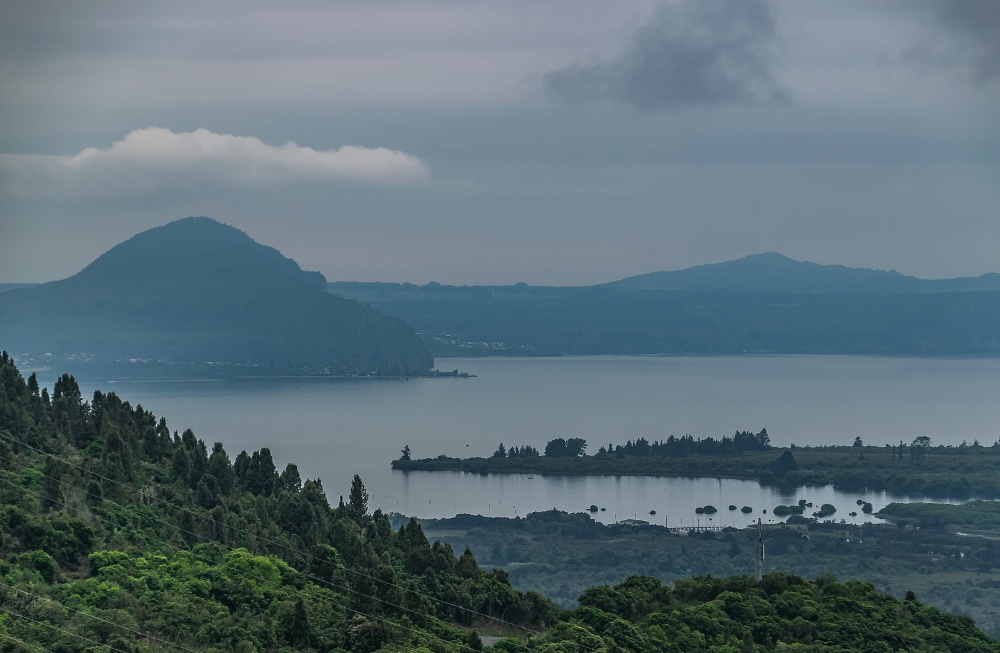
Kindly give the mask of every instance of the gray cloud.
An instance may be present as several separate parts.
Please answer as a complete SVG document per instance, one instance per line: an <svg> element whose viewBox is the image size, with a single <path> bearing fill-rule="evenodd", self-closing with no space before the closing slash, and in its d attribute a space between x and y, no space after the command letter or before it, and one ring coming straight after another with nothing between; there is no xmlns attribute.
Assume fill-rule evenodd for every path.
<svg viewBox="0 0 1000 653"><path fill-rule="evenodd" d="M932 5L941 23L959 42L964 54L968 59L972 76L975 82L983 82L1000 78L1000 3L995 0L933 0Z"/></svg>
<svg viewBox="0 0 1000 653"><path fill-rule="evenodd" d="M611 99L627 103L643 110L670 108L682 106L784 101L788 96L771 75L769 58L777 39L776 24L766 0L684 0L676 3L661 3L649 21L637 30L626 48L611 59L590 64L576 64L544 75L546 91L561 97L586 100Z"/></svg>
<svg viewBox="0 0 1000 653"><path fill-rule="evenodd" d="M889 268L930 277L995 271L1000 234L1000 130L995 83L976 86L966 80L989 77L992 0L975 6L941 0L666 0L552 0L473 4L462 0L297 2L289 6L254 1L125 3L103 0L60 4L4 0L0 16L0 281L44 281L75 273L108 248L139 231L188 215L208 215L234 225L332 279L465 283L588 283L773 250L811 261ZM596 107L536 101L545 70L554 95L604 100ZM921 41L936 55L918 75L899 55ZM770 105L782 86L792 89L796 103L776 112ZM714 110L638 111L634 108L707 107Z"/></svg>

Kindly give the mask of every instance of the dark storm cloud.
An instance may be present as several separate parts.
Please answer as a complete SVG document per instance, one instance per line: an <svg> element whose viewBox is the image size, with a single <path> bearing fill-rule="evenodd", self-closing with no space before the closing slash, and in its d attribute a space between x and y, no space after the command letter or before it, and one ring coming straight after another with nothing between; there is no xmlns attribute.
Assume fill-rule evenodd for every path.
<svg viewBox="0 0 1000 653"><path fill-rule="evenodd" d="M923 33L912 46L902 50L902 61L923 70L939 70L959 77L981 87L1000 81L1000 3L996 0L924 0L920 2L898 2L894 5L898 15L917 17L924 29Z"/></svg>
<svg viewBox="0 0 1000 653"><path fill-rule="evenodd" d="M932 5L942 25L950 31L953 36L964 42L964 54L969 58L972 76L976 82L984 82L1000 78L1000 3L996 0L932 0Z"/></svg>
<svg viewBox="0 0 1000 653"><path fill-rule="evenodd" d="M588 65L578 63L546 74L544 80L546 90L554 95L572 99L614 99L647 110L684 106L784 101L786 94L773 78L768 61L777 38L775 21L766 0L684 0L677 3L661 3L648 22L636 31L627 47L613 58Z"/></svg>

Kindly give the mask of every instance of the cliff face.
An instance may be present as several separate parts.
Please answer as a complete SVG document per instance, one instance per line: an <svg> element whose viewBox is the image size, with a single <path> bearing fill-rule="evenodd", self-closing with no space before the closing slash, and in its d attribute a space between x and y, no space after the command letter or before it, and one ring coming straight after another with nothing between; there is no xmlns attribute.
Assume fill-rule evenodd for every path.
<svg viewBox="0 0 1000 653"><path fill-rule="evenodd" d="M326 280L319 272L307 272L274 249L257 243L236 229L204 217L183 219L139 234L114 247L72 278L0 294L0 337L11 352L87 354L99 361L138 359L168 363L218 363L306 373L357 374L415 374L431 369L434 360L410 327L399 319L386 317L370 307L325 292Z"/></svg>

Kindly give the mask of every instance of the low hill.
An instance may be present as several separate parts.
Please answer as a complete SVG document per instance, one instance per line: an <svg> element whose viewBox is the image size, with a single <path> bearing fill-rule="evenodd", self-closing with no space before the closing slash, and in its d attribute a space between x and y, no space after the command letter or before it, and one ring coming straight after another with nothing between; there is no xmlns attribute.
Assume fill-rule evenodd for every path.
<svg viewBox="0 0 1000 653"><path fill-rule="evenodd" d="M888 295L904 293L926 293L1000 291L1000 274L992 273L977 277L931 280L904 275L894 270L879 270L863 268L852 268L841 265L825 265L795 260L774 252L768 252L725 262L702 265L674 271L663 271L634 276L605 284L612 287L654 290L706 290L748 293L787 293L817 295Z"/></svg>
<svg viewBox="0 0 1000 653"><path fill-rule="evenodd" d="M70 356L100 364L145 361L145 367L179 365L224 368L233 374L239 368L260 373L288 372L345 375L413 375L429 370L434 361L408 324L363 305L324 292L326 280L319 272L307 272L274 249L257 243L241 231L206 217L183 219L143 232L109 250L79 273L67 279L0 294L0 332L9 350L34 356L47 353L57 358Z"/></svg>

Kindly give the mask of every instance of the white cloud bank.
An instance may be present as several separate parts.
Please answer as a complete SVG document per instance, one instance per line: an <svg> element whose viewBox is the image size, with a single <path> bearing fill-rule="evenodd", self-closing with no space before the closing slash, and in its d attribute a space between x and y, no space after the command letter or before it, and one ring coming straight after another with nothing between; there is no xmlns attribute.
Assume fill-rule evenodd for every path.
<svg viewBox="0 0 1000 653"><path fill-rule="evenodd" d="M182 174L187 170L218 177L234 183L265 183L269 181L346 181L386 184L407 183L429 178L429 167L415 155L395 150L346 145L337 149L321 150L300 146L290 141L281 146L268 145L256 137L215 133L203 128L190 132L175 133L166 128L150 127L132 132L106 149L90 147L65 160L65 166L71 170L88 171L126 166L173 174Z"/></svg>

